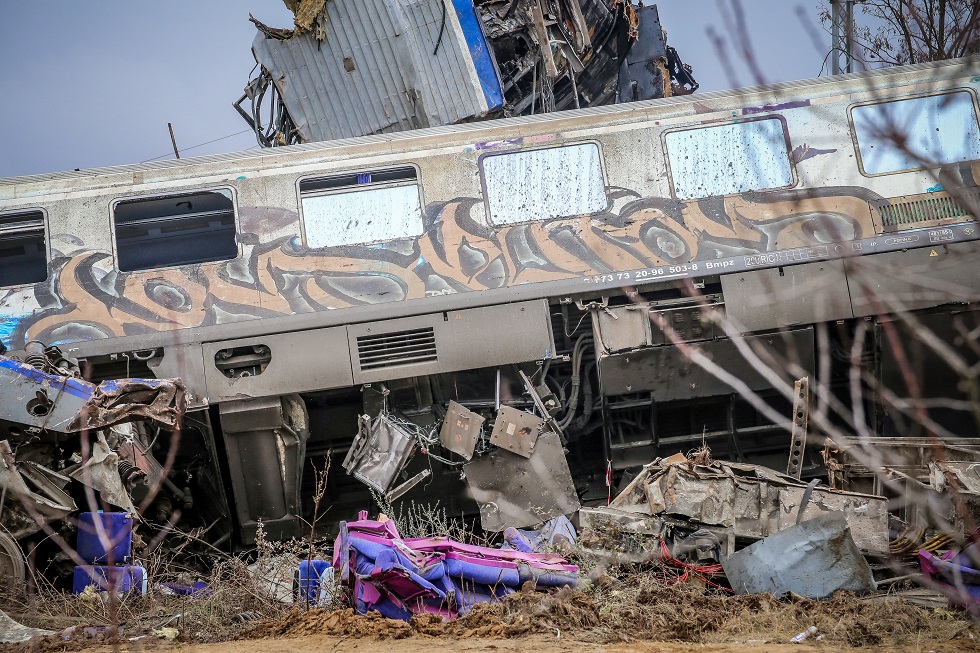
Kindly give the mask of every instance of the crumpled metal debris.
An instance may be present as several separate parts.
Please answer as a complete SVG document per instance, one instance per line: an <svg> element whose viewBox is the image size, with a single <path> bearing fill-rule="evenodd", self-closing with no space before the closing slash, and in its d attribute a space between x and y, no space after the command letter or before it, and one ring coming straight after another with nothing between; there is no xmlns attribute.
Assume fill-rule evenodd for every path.
<svg viewBox="0 0 980 653"><path fill-rule="evenodd" d="M684 562L697 563L717 563L721 561L721 543L717 535L706 529L700 529L687 536L674 542L671 553L673 557Z"/></svg>
<svg viewBox="0 0 980 653"><path fill-rule="evenodd" d="M86 405L77 413L67 429L71 431L80 431L86 429L98 429L125 422L147 420L159 427L170 430L174 428L183 403L184 385L179 379L120 379L104 381L95 389Z"/></svg>
<svg viewBox="0 0 980 653"><path fill-rule="evenodd" d="M848 523L843 513L832 512L801 523L763 539L730 556L721 563L733 590L741 594L769 593L779 596L791 593L810 598L825 598L840 590L866 594L876 589L871 569L852 538Z"/></svg>
<svg viewBox="0 0 980 653"><path fill-rule="evenodd" d="M610 503L610 509L653 516L676 515L700 524L730 528L736 537L762 538L795 525L799 521L832 512L845 514L855 542L863 549L875 552L888 552L888 504L884 497L813 487L775 470L758 465L715 461L708 464L697 464L681 456L647 464L633 481Z"/></svg>
<svg viewBox="0 0 980 653"><path fill-rule="evenodd" d="M400 471L405 467L415 451L416 440L410 433L396 423L384 412L373 418L366 415L360 416L358 422L359 429L343 463L344 470L359 480L378 491L384 493L388 491Z"/></svg>
<svg viewBox="0 0 980 653"><path fill-rule="evenodd" d="M294 29L271 28L259 21L249 14L249 20L268 38L279 40L288 40L312 31L314 38L318 41L323 41L325 34L324 25L327 21L326 0L284 0L284 4L294 15Z"/></svg>
<svg viewBox="0 0 980 653"><path fill-rule="evenodd" d="M74 500L62 490L68 479L35 463L17 463L13 452L8 441L4 440L0 442L0 492L7 497L0 512L0 528L15 540L35 533L41 529L41 524L36 517L40 516L48 520L61 519L78 509Z"/></svg>
<svg viewBox="0 0 980 653"><path fill-rule="evenodd" d="M146 419L163 428L172 429L183 401L184 387L180 380L158 379L135 379L107 380L97 386L81 379L59 373L48 366L44 369L0 355L0 381L6 390L0 403L0 419L52 432L76 432L86 429L97 429L124 422Z"/></svg>
<svg viewBox="0 0 980 653"><path fill-rule="evenodd" d="M98 491L103 500L122 509L127 513L136 514L136 509L119 473L119 455L110 448L103 433L98 431L89 458L70 473L72 478Z"/></svg>
<svg viewBox="0 0 980 653"><path fill-rule="evenodd" d="M519 528L533 526L562 515L574 513L581 507L572 480L565 454L558 435L552 431L546 431L537 438L535 448L529 459L502 448L464 465L463 469L467 484L473 497L480 506L481 522L483 528L489 531L501 531L510 526Z"/></svg>

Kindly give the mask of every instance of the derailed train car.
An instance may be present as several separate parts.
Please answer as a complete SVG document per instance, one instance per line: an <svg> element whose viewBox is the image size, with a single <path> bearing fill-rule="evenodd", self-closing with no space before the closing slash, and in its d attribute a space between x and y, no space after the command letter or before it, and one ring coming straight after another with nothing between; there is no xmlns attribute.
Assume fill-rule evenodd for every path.
<svg viewBox="0 0 980 653"><path fill-rule="evenodd" d="M370 501L368 486L426 502L438 499L453 513L477 514L490 529L574 510L581 503L603 501L622 474L651 459L707 442L716 456L784 466L788 453L790 401L780 387L803 375L829 386L840 404L863 418L859 432L881 436L926 435L886 393L905 398L910 365L923 398L934 397L927 428L943 434L976 436L969 411L955 410L971 393L948 352L976 367L977 207L980 154L977 60L959 60L771 86L225 155L0 180L4 344L15 353L32 340L58 345L91 382L132 377L183 380L186 410L180 437L137 424L130 437L143 455L132 463L170 471L142 516L148 525L174 523L224 547L249 545L260 521L271 538L298 534L311 513L314 473L329 450L336 453L327 492L331 521L349 518ZM73 448L66 443L36 461L55 471L68 464ZM6 423L3 437L20 456L31 452L31 439ZM925 330L944 343L943 354L915 342ZM808 455L803 476L823 474L821 463ZM872 392L853 393L853 365ZM899 124L906 139L891 138L886 125Z"/></svg>

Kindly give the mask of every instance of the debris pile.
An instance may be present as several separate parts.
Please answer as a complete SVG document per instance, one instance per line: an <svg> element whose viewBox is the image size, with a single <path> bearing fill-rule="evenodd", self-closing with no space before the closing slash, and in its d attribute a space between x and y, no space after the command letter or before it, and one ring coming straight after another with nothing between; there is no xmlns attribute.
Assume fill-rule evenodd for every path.
<svg viewBox="0 0 980 653"><path fill-rule="evenodd" d="M749 542L768 536L824 514L843 513L855 541L861 549L871 552L884 553L888 551L888 502L884 497L829 489L814 482L806 483L764 466L717 461L702 465L678 454L646 465L607 507L582 509L579 517L583 528L601 528L612 524L638 533L659 534L672 526L690 529L707 529L721 539L724 555L734 554L737 542Z"/></svg>
<svg viewBox="0 0 980 653"><path fill-rule="evenodd" d="M567 2L536 0L286 0L295 17L293 29L272 28L249 16L258 31L251 48L259 70L234 106L256 134L259 144L267 147L395 132L491 118L540 113L688 94L699 88L691 69L668 43L655 5L619 0L586 0Z"/></svg>
<svg viewBox="0 0 980 653"><path fill-rule="evenodd" d="M342 522L335 545L333 562L341 583L348 587L356 611L361 614L374 610L387 617L409 621L415 614L431 614L451 619L467 613L474 604L498 601L516 591L527 583L540 588L574 587L578 580L578 568L559 555L489 548L465 544L443 537L402 539L393 521L383 516L376 521L368 519L364 511L357 522Z"/></svg>

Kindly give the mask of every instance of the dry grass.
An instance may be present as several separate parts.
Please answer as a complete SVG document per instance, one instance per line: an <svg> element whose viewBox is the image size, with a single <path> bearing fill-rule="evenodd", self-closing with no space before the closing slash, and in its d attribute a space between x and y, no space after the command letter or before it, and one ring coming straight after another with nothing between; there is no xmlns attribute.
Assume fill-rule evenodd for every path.
<svg viewBox="0 0 980 653"><path fill-rule="evenodd" d="M385 619L376 614L358 616L350 609L311 609L301 602L293 606L272 596L255 571L283 565L287 595L291 594L292 572L299 560L309 554L323 555L322 544L303 541L275 544L265 541L260 528L256 551L249 557L224 556L214 560L208 577L209 591L188 597L168 596L152 585L148 596L127 595L113 607L104 595L89 592L78 597L44 585L36 596L6 597L4 606L27 625L59 631L70 625L97 626L120 625L123 637L146 634L164 625L179 628L181 642L214 642L245 637L270 637L321 634L350 637L401 638L415 635L462 637L517 637L536 633L565 634L599 644L642 640L712 643L758 640L782 642L814 625L827 643L845 646L904 645L980 637L976 624L964 612L928 609L898 601L839 594L823 602L796 597L783 600L767 595L734 596L659 561L653 539L624 533L605 533L616 550L643 560L632 564L616 563L579 550L571 556L583 568L581 589L545 592L526 587L500 603L477 605L464 617L448 624L433 616L418 616L409 623ZM437 507L411 507L407 513L391 510L411 534L424 535L450 531L467 539L462 527ZM56 637L20 646L25 650L73 650L93 643L84 637L67 643ZM153 580L188 580L175 561L160 560ZM337 600L330 607L341 608Z"/></svg>
<svg viewBox="0 0 980 653"><path fill-rule="evenodd" d="M401 638L418 635L469 638L496 637L519 637L536 633L559 634L597 643L631 642L640 640L708 643L758 640L782 642L813 625L828 643L849 646L899 645L980 637L980 630L964 613L942 610L932 611L910 604L857 597L841 592L825 602L798 598L783 600L767 595L732 596L694 584L664 585L651 575L639 574L620 580L605 579L582 591L565 589L555 592L537 592L527 588L496 604L476 605L468 615L448 624L431 615L415 617L411 623L388 620L375 613L365 616L354 615L353 610L293 612L281 620L261 622L248 631L251 637L288 637L319 634L348 637Z"/></svg>
<svg viewBox="0 0 980 653"><path fill-rule="evenodd" d="M149 592L144 596L133 593L118 595L113 602L107 592L95 592L93 587L79 595L59 589L39 576L38 592L30 597L21 589L2 599L5 610L26 625L60 632L70 626L78 627L73 638L88 639L80 627L91 627L101 634L114 624L118 624L122 638L145 635L163 626L178 628L181 641L214 642L238 638L253 622L283 618L292 608L292 591L293 573L300 559L312 551L314 555L324 555L324 542L296 541L268 543L260 531L256 550L245 556L217 555L211 560L210 571L204 575L182 566L178 560L156 560L151 566ZM208 584L207 591L188 596L174 596L159 588L162 581L190 584L195 580L202 580ZM281 592L290 602L285 602L270 594L269 586L261 577L270 577L275 570L279 572Z"/></svg>

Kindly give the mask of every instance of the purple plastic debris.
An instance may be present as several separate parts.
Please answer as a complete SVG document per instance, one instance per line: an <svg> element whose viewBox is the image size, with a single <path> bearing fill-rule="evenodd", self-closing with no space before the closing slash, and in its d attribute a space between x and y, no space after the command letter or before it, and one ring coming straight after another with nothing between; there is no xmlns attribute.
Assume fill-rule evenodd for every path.
<svg viewBox="0 0 980 653"><path fill-rule="evenodd" d="M207 583L199 581L189 585L173 582L166 582L160 583L161 587L165 588L177 596L190 596L200 594L205 596L210 594L210 589Z"/></svg>
<svg viewBox="0 0 980 653"><path fill-rule="evenodd" d="M959 605L975 615L980 614L980 570L977 570L975 561L980 553L980 543L973 542L961 551L953 550L938 556L925 550L919 552L920 566L924 575L931 580L943 586L951 604Z"/></svg>
<svg viewBox="0 0 980 653"><path fill-rule="evenodd" d="M542 587L576 586L579 569L557 554L523 552L468 545L443 537L402 539L392 521L380 522L367 519L367 514L362 512L358 522L341 522L340 533L335 543L333 564L342 582L350 589L358 612L378 611L387 617L408 620L413 614L431 613L450 620L466 613L473 604L500 600L530 580Z"/></svg>

